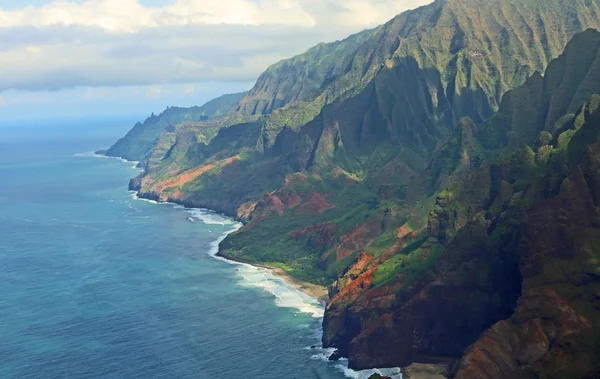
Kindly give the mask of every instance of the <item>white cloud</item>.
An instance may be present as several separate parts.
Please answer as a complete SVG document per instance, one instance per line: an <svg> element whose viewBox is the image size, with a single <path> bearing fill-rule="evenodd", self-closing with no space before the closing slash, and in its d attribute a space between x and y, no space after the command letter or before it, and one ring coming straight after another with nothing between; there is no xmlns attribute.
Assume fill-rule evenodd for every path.
<svg viewBox="0 0 600 379"><path fill-rule="evenodd" d="M145 7L136 0L89 0L79 3L56 1L44 6L0 11L0 89L51 90L83 86L156 85L172 83L193 83L211 81L247 81L255 79L269 64L301 52L318 42L339 39L349 34L384 22L402 11L427 3L432 0L177 0L163 7Z"/></svg>
<svg viewBox="0 0 600 379"><path fill-rule="evenodd" d="M139 4L137 0L89 0L79 4L62 1L58 1L42 7L29 7L21 9L0 11L0 27L11 27L27 25L35 26L72 25L93 26L116 32L132 32L145 28L172 25L201 24L231 24L246 25L279 24L309 26L315 25L312 17L302 9L301 4L289 1L264 0L259 2L247 0L177 0L173 4L159 8L145 7Z"/></svg>

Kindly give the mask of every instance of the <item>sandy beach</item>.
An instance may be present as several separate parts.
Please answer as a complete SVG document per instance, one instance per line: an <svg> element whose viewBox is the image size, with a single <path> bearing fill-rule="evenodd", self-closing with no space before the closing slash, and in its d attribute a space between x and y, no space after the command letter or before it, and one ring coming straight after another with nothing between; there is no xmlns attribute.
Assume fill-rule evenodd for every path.
<svg viewBox="0 0 600 379"><path fill-rule="evenodd" d="M293 286L297 289L314 298L317 299L323 303L326 304L329 299L328 291L326 287L303 281L300 280L294 277L289 274L284 270L282 268L265 265L257 264L253 264L254 266L261 267L265 268L271 271L276 276L281 278Z"/></svg>

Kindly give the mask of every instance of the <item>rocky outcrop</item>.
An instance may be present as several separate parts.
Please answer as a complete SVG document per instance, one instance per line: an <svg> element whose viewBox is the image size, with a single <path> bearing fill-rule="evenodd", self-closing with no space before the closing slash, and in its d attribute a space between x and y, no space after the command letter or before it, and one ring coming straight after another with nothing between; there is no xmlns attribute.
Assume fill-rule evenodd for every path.
<svg viewBox="0 0 600 379"><path fill-rule="evenodd" d="M451 373L458 378L517 378L561 372L568 377L591 377L598 369L596 357L600 350L596 337L600 331L600 317L597 296L600 285L600 261L596 250L600 239L600 216L596 194L600 178L600 144L595 142L600 136L600 112L594 97L582 113L580 123L575 122L557 138L564 142L553 149L552 158L540 165L535 159L536 153L528 147L474 172L442 194L429 218L428 241L412 252L405 251L389 281L382 281L390 268L390 261L369 269L347 284L329 303L324 322L324 345L336 347L347 354L352 367L393 366L428 360L431 356L460 357L467 346L474 342ZM443 250L429 267L423 266L440 243Z"/></svg>
<svg viewBox="0 0 600 379"><path fill-rule="evenodd" d="M371 376L370 375L369 379L390 379L392 378L382 376L378 374L375 374Z"/></svg>

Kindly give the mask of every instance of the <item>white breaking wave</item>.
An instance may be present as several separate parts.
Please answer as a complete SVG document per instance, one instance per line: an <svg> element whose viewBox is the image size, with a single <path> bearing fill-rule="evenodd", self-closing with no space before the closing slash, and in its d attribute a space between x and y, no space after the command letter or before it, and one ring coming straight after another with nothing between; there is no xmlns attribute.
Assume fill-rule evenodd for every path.
<svg viewBox="0 0 600 379"><path fill-rule="evenodd" d="M343 372L346 377L354 379L367 379L374 374L378 374L385 377L389 377L395 379L402 379L401 368L381 369L375 369L359 371L355 371L347 367L347 365L338 364L336 367L339 371Z"/></svg>
<svg viewBox="0 0 600 379"><path fill-rule="evenodd" d="M219 245L229 234L233 233L241 228L244 225L229 218L207 210L201 209L186 209L187 212L209 225L232 225L232 229L222 234L217 240L212 243L211 248L208 254L216 259L226 262L237 267L236 273L239 279L239 285L249 288L259 288L273 295L277 306L296 309L300 312L310 314L316 318L322 318L324 314L324 306L317 300L307 295L277 276L267 269L233 261L217 256Z"/></svg>
<svg viewBox="0 0 600 379"><path fill-rule="evenodd" d="M232 229L224 233L216 240L211 243L211 247L209 251L208 250L208 255L218 260L224 261L230 264L241 265L240 263L234 262L229 260L222 257L217 256L219 249L219 244L230 234L235 232L241 228L244 225L240 223L234 223Z"/></svg>
<svg viewBox="0 0 600 379"><path fill-rule="evenodd" d="M87 152L85 153L81 153L75 154L72 156L77 157L87 157L94 158L111 159L120 161L120 162L133 164L132 168L135 169L140 169L137 167L140 161L130 161L119 157L115 157L98 154L94 152Z"/></svg>
<svg viewBox="0 0 600 379"><path fill-rule="evenodd" d="M231 223L233 228L224 233L215 241L211 244L211 248L208 253L212 257L237 267L236 273L239 279L239 285L249 288L259 288L271 294L275 297L275 304L280 307L297 309L299 312L310 314L316 318L322 318L324 314L324 306L317 300L305 294L274 274L268 269L254 266L229 260L225 258L217 256L219 245L229 234L233 233L241 228L243 224L231 220L215 214L213 215Z"/></svg>
<svg viewBox="0 0 600 379"><path fill-rule="evenodd" d="M315 351L319 351L319 353L311 356L311 359L315 360L319 360L325 362L330 362L329 357L337 350L334 348L317 348L319 349L314 349ZM311 349L312 351L312 348L308 348Z"/></svg>
<svg viewBox="0 0 600 379"><path fill-rule="evenodd" d="M389 377L395 379L402 379L401 368L375 369L356 371L348 368L348 360L344 358L335 363L335 368L339 371L343 373L345 377L355 379L367 379L374 374L378 374L385 377ZM329 358L336 350L335 348L319 348L314 350L320 352L311 356L311 359L318 360L325 362L330 363Z"/></svg>
<svg viewBox="0 0 600 379"><path fill-rule="evenodd" d="M237 272L241 279L240 284L245 287L258 288L265 290L275 296L275 303L281 307L296 309L302 313L307 313L316 318L322 318L324 314L324 306L317 300L298 290L284 280L276 276L267 269L248 265L241 265Z"/></svg>
<svg viewBox="0 0 600 379"><path fill-rule="evenodd" d="M232 219L222 216L214 212L209 211L204 209L190 208L185 210L193 217L200 220L208 225L223 225L221 226L231 225L235 223Z"/></svg>
<svg viewBox="0 0 600 379"><path fill-rule="evenodd" d="M142 201L157 205L174 205L173 203L163 202L161 202L153 200L140 197L138 195L136 191L129 191L131 195L131 197L135 200Z"/></svg>
<svg viewBox="0 0 600 379"><path fill-rule="evenodd" d="M212 244L207 254L213 258L237 267L236 273L239 279L239 285L250 288L259 288L275 296L275 304L280 307L295 309L302 313L310 314L315 318L323 318L325 309L321 302L307 295L290 284L283 279L276 276L268 269L238 262L217 256L220 243L229 235L239 230L244 225L227 217L206 209L188 208L178 204L151 200L138 197L134 191L131 196L136 200L140 200L155 204L167 204L172 206L176 209L181 209L208 225L232 226L229 230L221 234ZM335 364L335 368L343 373L345 377L353 379L367 379L374 374L378 374L396 379L402 379L401 368L376 369L357 371L348 368L348 359L342 359ZM329 358L336 349L329 349L317 348L318 354L313 355L311 359L321 360L330 363Z"/></svg>
<svg viewBox="0 0 600 379"><path fill-rule="evenodd" d="M108 158L107 156L99 155L94 152L86 152L84 153L79 153L72 155L75 157L97 157Z"/></svg>

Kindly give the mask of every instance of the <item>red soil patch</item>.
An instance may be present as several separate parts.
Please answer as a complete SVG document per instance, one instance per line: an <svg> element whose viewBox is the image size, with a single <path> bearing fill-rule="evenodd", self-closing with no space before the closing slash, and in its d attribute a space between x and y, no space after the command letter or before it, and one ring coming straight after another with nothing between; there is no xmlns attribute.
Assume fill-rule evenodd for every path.
<svg viewBox="0 0 600 379"><path fill-rule="evenodd" d="M286 204L287 208L292 209L297 207L302 204L303 200L303 198L298 194L291 195L287 193L285 193L280 195L280 197L285 204Z"/></svg>
<svg viewBox="0 0 600 379"><path fill-rule="evenodd" d="M413 231L408 225L408 223L403 225L398 229L398 231L397 235L398 239L402 239L408 235L409 234L413 232Z"/></svg>
<svg viewBox="0 0 600 379"><path fill-rule="evenodd" d="M238 156L234 156L215 163L201 166L185 171L182 173L164 181L157 183L154 187L154 191L158 193L162 192L169 188L180 187L189 182L194 180L206 172L214 168L218 165L228 165L238 160Z"/></svg>
<svg viewBox="0 0 600 379"><path fill-rule="evenodd" d="M215 167L214 165L210 164L204 166L198 167L184 172L171 178L161 182L157 183L154 187L155 191L160 193L169 188L182 186L182 185L195 179L207 171L208 171Z"/></svg>
<svg viewBox="0 0 600 379"><path fill-rule="evenodd" d="M336 262L344 259L351 255L355 251L370 244L377 236L381 231L381 221L379 217L372 217L362 224L356 229L341 238L341 242L336 249Z"/></svg>
<svg viewBox="0 0 600 379"><path fill-rule="evenodd" d="M367 267L368 263L373 259L373 255L367 253L363 251L362 250L359 254L358 258L354 266L355 267L361 270Z"/></svg>
<svg viewBox="0 0 600 379"><path fill-rule="evenodd" d="M278 196L271 194L267 194L265 199L263 200L264 202L264 207L263 209L267 212L274 212L278 214L279 216L283 216L285 212L286 207L282 201Z"/></svg>
<svg viewBox="0 0 600 379"><path fill-rule="evenodd" d="M297 209L294 214L298 214L300 213L307 212L312 215L321 214L328 210L336 208L336 206L327 200L323 195L317 193L313 193L309 196L308 200Z"/></svg>
<svg viewBox="0 0 600 379"><path fill-rule="evenodd" d="M344 287L344 289L333 298L330 307L334 304L348 304L354 301L372 287L373 275L377 268L374 268L364 273Z"/></svg>

